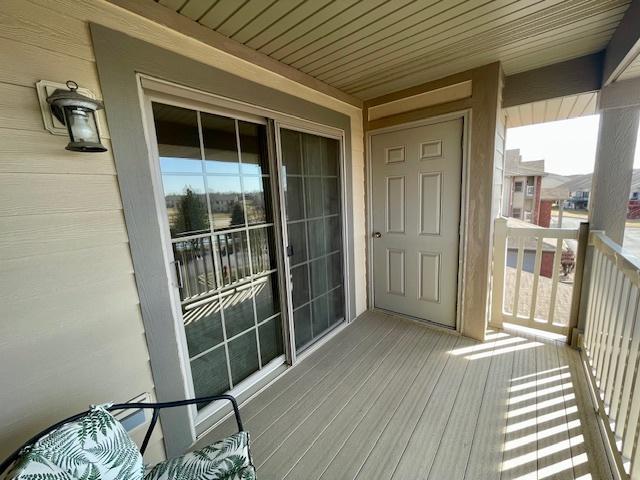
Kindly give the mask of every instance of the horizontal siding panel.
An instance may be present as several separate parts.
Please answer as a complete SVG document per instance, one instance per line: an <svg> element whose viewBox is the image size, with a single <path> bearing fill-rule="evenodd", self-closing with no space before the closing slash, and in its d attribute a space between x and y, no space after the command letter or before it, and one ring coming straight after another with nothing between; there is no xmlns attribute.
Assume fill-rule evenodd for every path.
<svg viewBox="0 0 640 480"><path fill-rule="evenodd" d="M72 79L82 87L87 88L98 95L100 90L95 62L70 56L66 53L56 52L39 47L8 39L4 39L0 44L0 65L11 65L11 68L0 69L0 82L32 87L40 80L47 80L64 84L67 80Z"/></svg>
<svg viewBox="0 0 640 480"><path fill-rule="evenodd" d="M51 366L49 373L55 380L54 385L49 381L36 382L27 386L17 381L14 388L5 388L0 394L0 402L3 406L3 417L7 419L0 434L0 455L4 456L36 432L61 419L87 409L90 405L130 399L153 389L150 365L142 354L143 336L136 335L131 337L123 337L118 349L99 352L90 357L82 358L75 357L68 362L57 362L55 358L50 360L49 364L40 366L43 370Z"/></svg>
<svg viewBox="0 0 640 480"><path fill-rule="evenodd" d="M57 12L45 5L35 5L26 0L3 0L0 15L0 37L18 41L26 44L38 46L48 50L59 52L71 57L78 57L87 60L94 60L93 51L89 35L88 26L69 15L62 12ZM95 17L94 21L99 21L99 17ZM53 3L49 1L49 6Z"/></svg>
<svg viewBox="0 0 640 480"><path fill-rule="evenodd" d="M43 131L44 129L42 116L35 87L27 87L4 83L0 83L0 128L4 128L37 131Z"/></svg>
<svg viewBox="0 0 640 480"><path fill-rule="evenodd" d="M79 283L71 286L67 285L64 289L52 288L38 296L37 301L25 290L20 297L9 303L3 303L3 320L0 324L1 342L8 343L10 338L14 341L24 343L28 341L28 337L36 337L44 342L49 334L56 334L63 324L68 329L100 330L103 323L117 323L116 315L121 312L131 313L134 305L137 309L138 300L134 276L128 273L124 273L108 278L94 278L91 283ZM132 322L131 327L137 331L143 326ZM26 289L26 284L21 285Z"/></svg>
<svg viewBox="0 0 640 480"><path fill-rule="evenodd" d="M40 131L18 130L7 128L0 128L0 143L2 147L0 151L0 173L51 173L109 175L115 175L116 172L109 139L104 138L103 143L109 151L100 153L92 153L72 152L65 149L70 139L66 136L52 134L42 128Z"/></svg>
<svg viewBox="0 0 640 480"><path fill-rule="evenodd" d="M41 364L41 369L29 369L29 373L34 372L33 378L18 378L10 390L0 393L0 402L7 413L14 417L25 408L15 401L29 392L49 402L63 401L65 397L81 395L76 386L78 381L85 385L111 383L111 391L98 387L90 394L88 403L83 402L77 406L80 410L94 403L107 403L121 399L127 400L152 389L151 375L144 335L137 334L133 335L122 335L117 345L108 345L83 357L72 354L75 345L70 344L60 347L69 349L66 355L59 353L47 363ZM57 384L55 389L44 387L46 377L57 371ZM127 388L128 378L139 379L129 385L135 385L135 389Z"/></svg>
<svg viewBox="0 0 640 480"><path fill-rule="evenodd" d="M127 244L113 246L90 248L73 252L58 253L3 261L0 265L0 304L5 305L16 301L27 300L38 301L41 295L45 295L53 288L59 292L79 287L84 284L90 285L105 279L119 277L126 273L133 273L129 249Z"/></svg>
<svg viewBox="0 0 640 480"><path fill-rule="evenodd" d="M0 217L0 261L55 253L72 252L83 249L101 246L108 246L127 243L128 239L122 210L96 212L79 212L64 214L32 215Z"/></svg>
<svg viewBox="0 0 640 480"><path fill-rule="evenodd" d="M120 305L109 309L113 312L109 318L105 315L101 324L79 325L69 328L65 322L65 317L51 317L41 320L57 323L58 328L49 332L45 339L39 335L17 338L13 335L3 338L2 343L3 353L13 360L9 362L0 362L0 378L10 379L16 364L42 365L41 369L29 369L21 373L20 388L27 388L31 384L43 381L43 376L49 375L51 369L62 369L67 372L66 362L71 369L78 359L88 359L103 352L116 351L120 348L125 338L134 337L139 340L135 346L134 352L140 352L142 361L147 354L141 319L137 305ZM51 364L50 359L55 359L57 364Z"/></svg>
<svg viewBox="0 0 640 480"><path fill-rule="evenodd" d="M100 175L8 174L2 173L0 177L0 217L15 215L42 215L52 213L61 213L118 210L122 208L117 182L115 176Z"/></svg>

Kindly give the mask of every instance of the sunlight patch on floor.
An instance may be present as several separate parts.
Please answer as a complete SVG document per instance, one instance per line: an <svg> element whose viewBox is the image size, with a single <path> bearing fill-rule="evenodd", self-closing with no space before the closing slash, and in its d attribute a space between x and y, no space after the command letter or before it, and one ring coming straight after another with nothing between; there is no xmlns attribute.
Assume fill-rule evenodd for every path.
<svg viewBox="0 0 640 480"><path fill-rule="evenodd" d="M546 384L552 383L556 381L571 378L571 373L562 373L554 376L539 380L532 380L528 382L518 385L510 387L508 390L510 393L524 390Z"/></svg>
<svg viewBox="0 0 640 480"><path fill-rule="evenodd" d="M544 375L548 373L555 372L562 370L567 370L568 366L564 365L566 366L562 366L550 369L545 370L530 374L525 375L518 377L516 377L510 380L511 383L519 382L519 381L531 378L536 378L540 376Z"/></svg>
<svg viewBox="0 0 640 480"><path fill-rule="evenodd" d="M560 409L541 416L510 425L507 426L505 430L507 433L514 432L530 427L537 424L547 422L561 417L569 414L578 412L577 406L573 406L564 409Z"/></svg>
<svg viewBox="0 0 640 480"><path fill-rule="evenodd" d="M550 387L544 389L538 390L513 397L508 400L508 405L513 405L527 401L554 393L561 392L568 388L572 388L573 384L570 382L561 384Z"/></svg>
<svg viewBox="0 0 640 480"><path fill-rule="evenodd" d="M508 451L530 444L534 443L541 439L547 438L562 432L569 432L575 428L579 428L581 424L579 420L574 420L567 423L548 428L516 439L505 442L503 450Z"/></svg>

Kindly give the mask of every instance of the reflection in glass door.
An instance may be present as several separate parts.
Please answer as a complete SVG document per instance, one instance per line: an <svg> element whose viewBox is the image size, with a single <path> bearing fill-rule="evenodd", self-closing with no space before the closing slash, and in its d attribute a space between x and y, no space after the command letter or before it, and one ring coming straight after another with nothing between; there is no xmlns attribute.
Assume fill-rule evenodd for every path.
<svg viewBox="0 0 640 480"><path fill-rule="evenodd" d="M273 222L266 126L207 113L153 102L153 113L159 153L160 170L173 252L179 284L180 300L195 396L219 394L231 389L284 353Z"/></svg>
<svg viewBox="0 0 640 480"><path fill-rule="evenodd" d="M339 140L282 128L280 132L281 158L282 162L288 244L287 249L289 260L296 351L304 350L333 328L344 321L345 311L341 199L340 157Z"/></svg>

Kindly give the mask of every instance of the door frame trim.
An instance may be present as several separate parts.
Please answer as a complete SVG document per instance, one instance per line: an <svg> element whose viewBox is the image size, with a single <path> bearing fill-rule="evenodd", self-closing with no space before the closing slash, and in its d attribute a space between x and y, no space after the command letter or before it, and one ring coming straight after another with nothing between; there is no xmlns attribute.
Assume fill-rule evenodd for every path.
<svg viewBox="0 0 640 480"><path fill-rule="evenodd" d="M367 212L366 219L367 277L367 303L369 309L375 310L375 293L373 269L373 225L372 170L371 147L372 137L376 135L418 127L436 124L458 119L463 119L462 138L462 181L460 199L460 226L459 231L460 235L459 242L456 305L456 322L455 331L461 332L464 324L463 309L466 287L464 274L466 265L467 234L469 190L470 186L469 175L468 153L470 148L470 121L472 112L470 108L458 111L392 126L367 131L365 140L366 150L365 158L366 166L365 176L366 180L366 203ZM448 327L434 323L441 328L449 329ZM424 323L433 323L420 319Z"/></svg>

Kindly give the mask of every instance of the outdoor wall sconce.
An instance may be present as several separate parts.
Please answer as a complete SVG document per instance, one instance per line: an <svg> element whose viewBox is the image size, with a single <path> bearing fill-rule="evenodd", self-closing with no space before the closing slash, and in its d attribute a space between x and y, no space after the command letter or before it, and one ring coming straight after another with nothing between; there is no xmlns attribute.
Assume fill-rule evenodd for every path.
<svg viewBox="0 0 640 480"><path fill-rule="evenodd" d="M66 85L69 90L57 89L46 99L55 118L66 125L70 141L66 147L66 150L84 152L103 152L108 150L102 145L96 120L96 111L104 108L104 103L79 93L77 82L67 80Z"/></svg>

